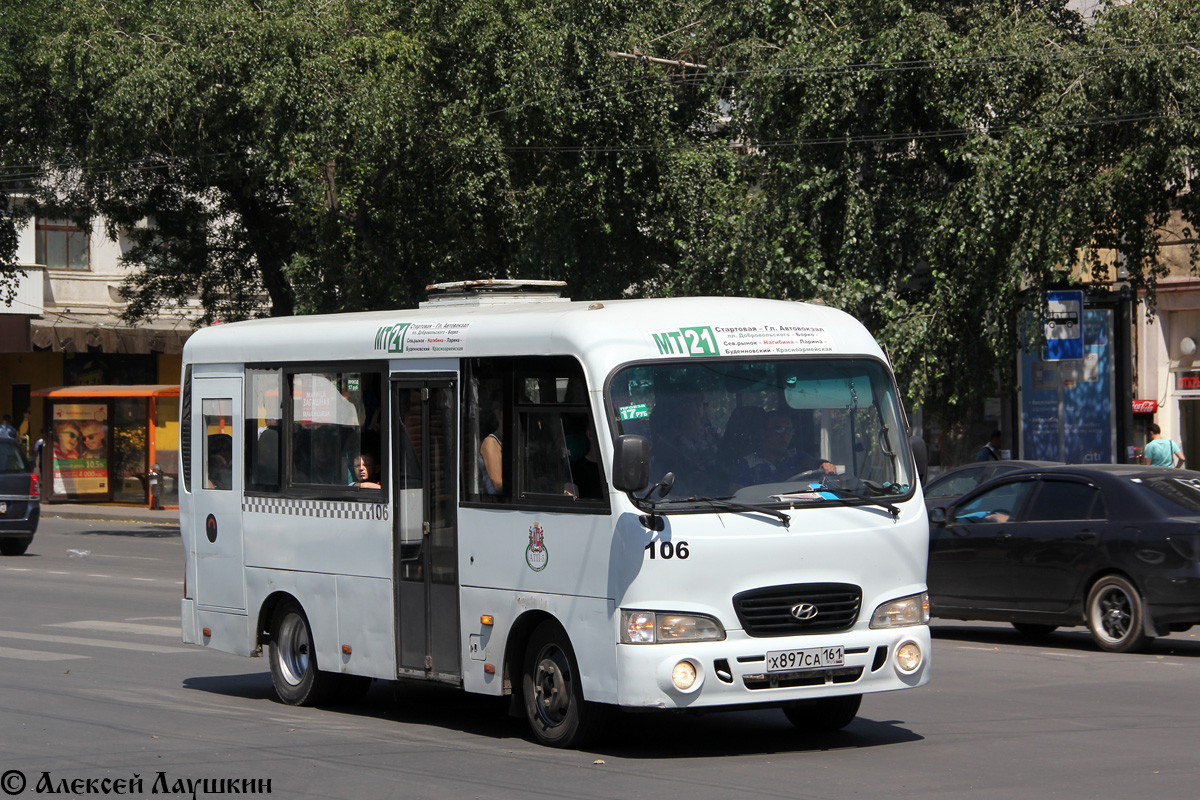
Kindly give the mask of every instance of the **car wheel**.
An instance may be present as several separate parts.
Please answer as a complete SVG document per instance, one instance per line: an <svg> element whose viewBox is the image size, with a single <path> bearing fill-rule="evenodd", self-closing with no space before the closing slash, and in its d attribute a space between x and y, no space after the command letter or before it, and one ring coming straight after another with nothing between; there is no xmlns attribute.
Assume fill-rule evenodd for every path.
<svg viewBox="0 0 1200 800"><path fill-rule="evenodd" d="M8 539L6 540L0 540L0 554L7 556L19 556L25 553L30 543L30 540L24 540Z"/></svg>
<svg viewBox="0 0 1200 800"><path fill-rule="evenodd" d="M1035 638L1043 637L1048 635L1057 629L1057 625L1014 622L1012 625L1018 633L1028 637Z"/></svg>
<svg viewBox="0 0 1200 800"><path fill-rule="evenodd" d="M806 701L794 701L783 705L783 711L789 721L798 728L805 731L826 733L840 730L850 724L856 717L861 704L862 695L847 695Z"/></svg>
<svg viewBox="0 0 1200 800"><path fill-rule="evenodd" d="M577 663L567 635L556 622L547 620L534 629L527 647L523 673L523 698L527 718L535 736L544 745L562 748L578 748L595 739L603 729L607 710L605 706L584 700Z"/></svg>
<svg viewBox="0 0 1200 800"><path fill-rule="evenodd" d="M1143 630L1144 616L1143 605L1140 595L1131 582L1121 576L1109 575L1096 582L1089 593L1087 603L1087 622L1093 638L1101 649L1111 652L1129 652L1142 649L1152 641L1153 637L1146 635Z"/></svg>
<svg viewBox="0 0 1200 800"><path fill-rule="evenodd" d="M301 706L315 705L325 701L333 693L338 675L321 672L318 667L310 626L302 608L293 600L280 605L274 616L271 630L270 651L270 669L275 690L280 699L286 704Z"/></svg>

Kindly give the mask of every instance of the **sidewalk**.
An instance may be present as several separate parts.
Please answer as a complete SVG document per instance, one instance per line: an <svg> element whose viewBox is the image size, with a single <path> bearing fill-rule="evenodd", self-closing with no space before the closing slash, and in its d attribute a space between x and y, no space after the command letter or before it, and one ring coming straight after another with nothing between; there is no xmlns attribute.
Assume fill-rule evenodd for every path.
<svg viewBox="0 0 1200 800"><path fill-rule="evenodd" d="M106 504L89 504L63 503L51 504L43 502L41 506L41 518L51 518L114 521L179 525L178 509L160 510L152 510L142 506Z"/></svg>

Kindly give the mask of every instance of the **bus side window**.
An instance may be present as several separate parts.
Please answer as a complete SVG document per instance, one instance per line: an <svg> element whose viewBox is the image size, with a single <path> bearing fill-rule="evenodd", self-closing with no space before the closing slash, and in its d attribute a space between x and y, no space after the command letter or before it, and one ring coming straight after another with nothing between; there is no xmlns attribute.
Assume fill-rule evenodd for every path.
<svg viewBox="0 0 1200 800"><path fill-rule="evenodd" d="M512 417L512 358L473 359L468 362L468 376L465 382L465 400L463 404L463 492L465 500L477 502L504 502L510 495L508 478L511 471L511 451L514 445L510 436Z"/></svg>
<svg viewBox="0 0 1200 800"><path fill-rule="evenodd" d="M290 485L329 487L318 491L339 493L336 488L348 493L360 491L378 492L386 479L386 468L382 463L380 424L374 413L381 408L381 374L373 372L296 372L291 375L291 413L289 421ZM361 455L369 456L370 463L379 466L379 474L362 481L354 473L355 459Z"/></svg>
<svg viewBox="0 0 1200 800"><path fill-rule="evenodd" d="M465 366L463 413L463 500L468 502L536 504L566 510L579 504L594 511L606 504L607 496L585 376L580 362L572 356L530 356L469 359ZM489 464L496 469L496 475L489 471Z"/></svg>
<svg viewBox="0 0 1200 800"><path fill-rule="evenodd" d="M203 399L202 404L202 413L204 424L204 470L205 488L219 490L231 490L233 477L232 399Z"/></svg>
<svg viewBox="0 0 1200 800"><path fill-rule="evenodd" d="M248 491L274 492L280 489L280 456L282 413L282 373L278 370L248 370L247 374L247 387L245 431L245 456Z"/></svg>
<svg viewBox="0 0 1200 800"><path fill-rule="evenodd" d="M569 466L569 453L560 413L556 411L522 411L520 422L521 437L519 444L521 495L557 495L569 493L571 478Z"/></svg>

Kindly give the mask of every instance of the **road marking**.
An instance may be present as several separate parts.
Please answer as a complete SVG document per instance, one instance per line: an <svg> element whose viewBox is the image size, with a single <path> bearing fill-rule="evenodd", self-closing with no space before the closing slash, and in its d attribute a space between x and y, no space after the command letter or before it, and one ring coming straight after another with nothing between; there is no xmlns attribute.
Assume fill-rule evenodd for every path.
<svg viewBox="0 0 1200 800"><path fill-rule="evenodd" d="M133 581L146 582L157 582L157 579L151 578L141 578L136 577L129 579Z"/></svg>
<svg viewBox="0 0 1200 800"><path fill-rule="evenodd" d="M86 576L90 577L105 578L111 578L112 576L111 575L103 574L89 574Z"/></svg>
<svg viewBox="0 0 1200 800"><path fill-rule="evenodd" d="M68 622L48 624L43 627L56 627L119 633L127 633L143 635L155 635L176 637L180 636L180 628L155 625L97 620L80 620Z"/></svg>
<svg viewBox="0 0 1200 800"><path fill-rule="evenodd" d="M0 630L0 640L5 638L63 644L99 647L124 650L164 654L175 653L193 653L195 648L175 647L126 642L112 641L74 637Z"/></svg>
<svg viewBox="0 0 1200 800"><path fill-rule="evenodd" d="M0 658L6 658L33 661L56 661L82 659L87 659L89 656L56 653L41 651L16 649L14 648L0 647Z"/></svg>
<svg viewBox="0 0 1200 800"><path fill-rule="evenodd" d="M7 567L6 568L7 571L24 572L28 572L33 571L29 568Z"/></svg>
<svg viewBox="0 0 1200 800"><path fill-rule="evenodd" d="M163 559L154 557L148 557L128 556L109 554L91 554L89 558L107 558L127 560L163 561Z"/></svg>
<svg viewBox="0 0 1200 800"><path fill-rule="evenodd" d="M70 575L70 572L62 571L47 571L46 574L59 575Z"/></svg>

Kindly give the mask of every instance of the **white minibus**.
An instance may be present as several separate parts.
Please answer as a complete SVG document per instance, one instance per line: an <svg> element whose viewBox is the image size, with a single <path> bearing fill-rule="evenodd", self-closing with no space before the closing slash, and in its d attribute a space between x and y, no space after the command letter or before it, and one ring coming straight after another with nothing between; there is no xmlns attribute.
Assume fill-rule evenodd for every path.
<svg viewBox="0 0 1200 800"><path fill-rule="evenodd" d="M864 694L923 686L931 673L926 580L928 525L918 481L925 453L910 433L888 360L866 329L849 315L819 304L732 298L680 298L571 302L544 281L439 284L419 309L257 320L201 329L186 342L182 375L180 519L186 570L182 615L183 641L247 657L267 654L275 690L286 704L321 704L358 699L374 679L440 681L474 693L510 697L542 744L576 748L594 738L614 709L711 710L775 706L806 731L839 729L854 720Z"/></svg>

